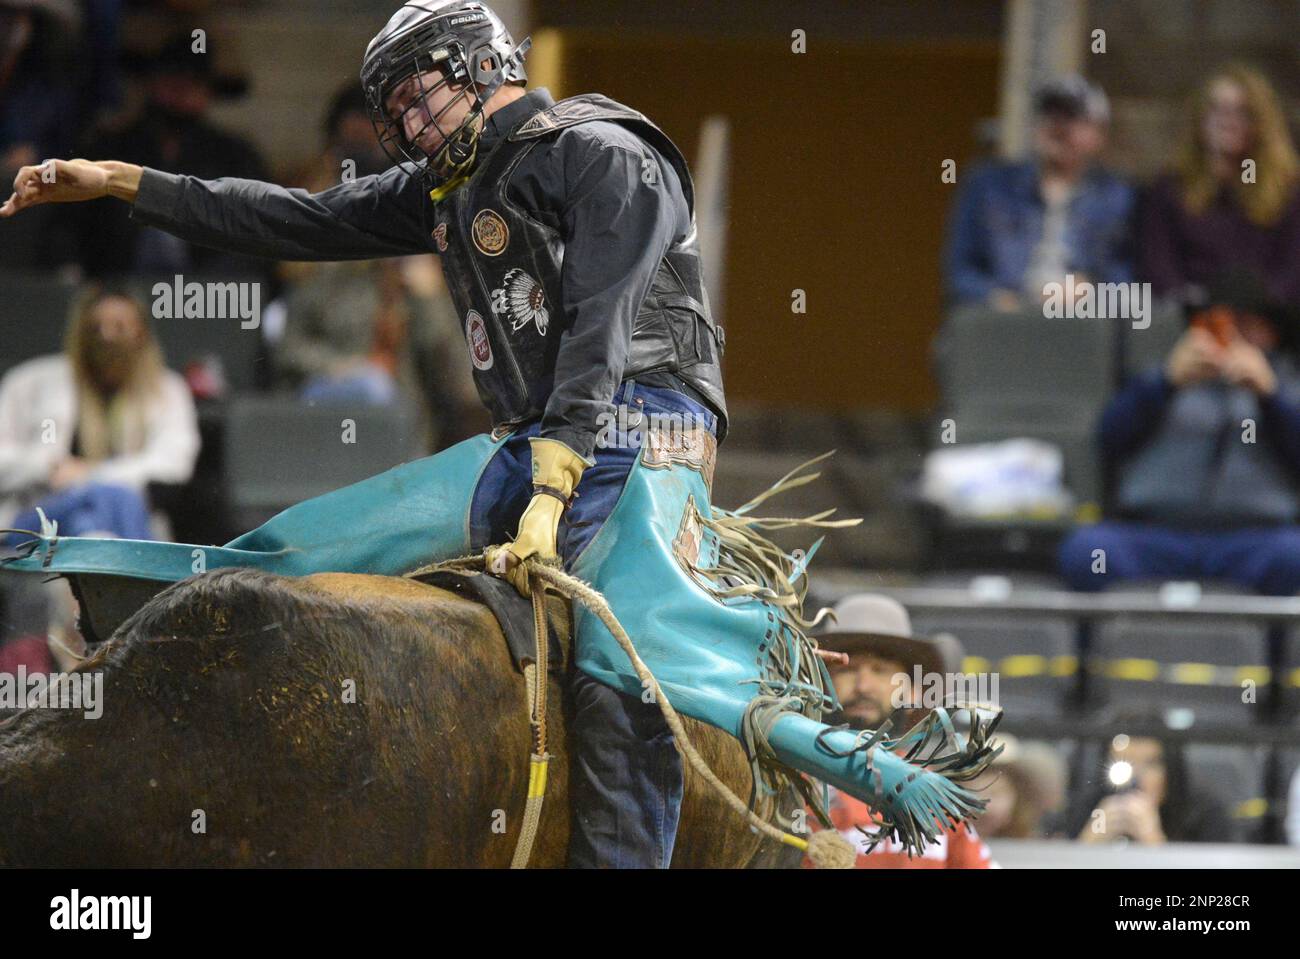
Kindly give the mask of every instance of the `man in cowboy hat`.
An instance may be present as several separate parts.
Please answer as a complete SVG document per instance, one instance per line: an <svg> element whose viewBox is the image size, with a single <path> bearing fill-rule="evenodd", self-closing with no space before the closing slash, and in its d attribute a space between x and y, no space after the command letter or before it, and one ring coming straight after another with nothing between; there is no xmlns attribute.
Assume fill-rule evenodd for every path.
<svg viewBox="0 0 1300 959"><path fill-rule="evenodd" d="M943 633L931 638L913 635L908 611L897 601L886 596L862 593L849 596L834 606L835 618L819 638L843 710L838 720L858 729L875 729L895 714L894 735L903 732L922 717L916 680L919 673L924 684L941 683L946 694L952 676L960 671L964 653L957 638ZM909 857L895 840L887 839L874 846L862 830L872 831L879 823L867 804L832 788L829 812L834 827L858 849L856 868L990 868L993 864L988 848L971 829L959 827L948 830L919 857Z"/></svg>
<svg viewBox="0 0 1300 959"><path fill-rule="evenodd" d="M858 729L875 729L898 708L904 708L907 728L921 717L919 709L909 708L921 691L915 688L916 673L944 683L945 694L949 685L946 679L960 671L963 655L960 643L950 635L940 634L932 638L913 636L908 612L901 604L887 596L863 593L848 597L835 606L835 618L820 638L820 649L835 654L832 674L844 714L841 720ZM895 725L895 735L906 730Z"/></svg>

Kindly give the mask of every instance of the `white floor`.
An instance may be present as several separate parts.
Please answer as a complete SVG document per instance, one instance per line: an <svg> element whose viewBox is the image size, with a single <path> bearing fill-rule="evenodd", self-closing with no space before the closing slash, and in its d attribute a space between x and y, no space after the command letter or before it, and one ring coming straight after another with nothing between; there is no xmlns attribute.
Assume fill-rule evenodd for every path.
<svg viewBox="0 0 1300 959"><path fill-rule="evenodd" d="M1002 868L1112 869L1116 868L1257 869L1300 869L1300 849L1294 847L1235 844L1173 844L1155 847L1128 845L1091 845L1066 841L988 840L994 858Z"/></svg>

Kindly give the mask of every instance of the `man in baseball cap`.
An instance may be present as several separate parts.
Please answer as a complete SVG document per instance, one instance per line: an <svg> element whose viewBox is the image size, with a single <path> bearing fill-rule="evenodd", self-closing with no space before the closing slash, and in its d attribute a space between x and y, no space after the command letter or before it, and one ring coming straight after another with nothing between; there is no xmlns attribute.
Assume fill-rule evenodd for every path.
<svg viewBox="0 0 1300 959"><path fill-rule="evenodd" d="M1072 119L1084 119L1103 126L1109 123L1110 117L1109 101L1103 90L1080 75L1072 74L1052 79L1042 84L1035 92L1035 112L1040 117L1060 117Z"/></svg>
<svg viewBox="0 0 1300 959"><path fill-rule="evenodd" d="M990 164L958 177L961 188L951 220L945 260L945 282L951 306L981 305L1008 311L1037 309L1048 294L1047 288L1074 276L1073 290L1081 283L1124 283L1133 281L1131 223L1136 196L1134 187L1099 164L1109 131L1110 107L1103 89L1078 75L1067 75L1048 80L1033 91L1034 118L1030 156Z"/></svg>

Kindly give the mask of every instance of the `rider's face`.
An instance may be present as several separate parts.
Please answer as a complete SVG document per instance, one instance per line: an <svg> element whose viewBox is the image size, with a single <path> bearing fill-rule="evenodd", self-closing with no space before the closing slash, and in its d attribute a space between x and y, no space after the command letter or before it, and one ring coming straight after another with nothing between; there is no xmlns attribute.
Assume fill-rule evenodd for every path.
<svg viewBox="0 0 1300 959"><path fill-rule="evenodd" d="M444 131L449 134L459 128L469 114L472 104L469 97L459 97L463 86L442 83L444 74L435 70L423 74L413 75L394 88L385 101L385 108L392 119L400 122L407 140L427 154L434 154L445 142Z"/></svg>

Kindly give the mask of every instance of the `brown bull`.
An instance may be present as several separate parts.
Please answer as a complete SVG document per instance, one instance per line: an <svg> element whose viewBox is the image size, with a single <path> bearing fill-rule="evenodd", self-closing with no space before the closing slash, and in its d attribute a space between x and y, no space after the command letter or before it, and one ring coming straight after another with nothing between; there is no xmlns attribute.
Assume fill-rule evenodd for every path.
<svg viewBox="0 0 1300 959"><path fill-rule="evenodd" d="M103 673L102 716L92 721L79 710L27 709L0 725L0 864L12 866L506 867L510 862L522 819L530 741L524 685L493 615L471 600L410 580L350 574L319 574L295 580L249 570L219 570L170 586L138 611L78 669ZM758 837L687 768L684 801L673 866L726 867L791 863L791 850ZM531 865L563 866L569 829L564 698L555 678L550 683L552 760L545 808ZM719 775L742 797L750 794L750 769L738 742L714 728L686 720L692 739Z"/></svg>

